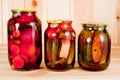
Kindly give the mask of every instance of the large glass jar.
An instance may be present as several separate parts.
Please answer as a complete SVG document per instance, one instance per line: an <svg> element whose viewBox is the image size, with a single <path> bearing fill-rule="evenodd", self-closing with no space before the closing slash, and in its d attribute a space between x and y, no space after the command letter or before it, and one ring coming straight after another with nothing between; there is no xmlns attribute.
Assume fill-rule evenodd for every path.
<svg viewBox="0 0 120 80"><path fill-rule="evenodd" d="M101 24L83 24L82 27L83 25L83 29L80 34L78 40L78 62L80 67L87 70L96 71L104 70L108 67L110 60L110 56L111 44L111 40L109 35L106 29L107 25L105 24L99 25Z"/></svg>
<svg viewBox="0 0 120 80"><path fill-rule="evenodd" d="M41 41L42 43L41 39L42 41L41 32L41 22L36 15L36 11L34 10L25 10L27 9L20 10L16 9L12 9L12 17L8 22L8 28L7 26L8 30L8 57L11 67L16 70L27 70L38 69L40 65L42 57L42 48Z"/></svg>
<svg viewBox="0 0 120 80"><path fill-rule="evenodd" d="M45 32L44 39L45 37L45 62L46 66L48 69L59 70L66 70L74 67L75 59L75 33L73 29L72 28L72 24L71 26L72 21L68 21L52 20L48 20L48 26Z"/></svg>

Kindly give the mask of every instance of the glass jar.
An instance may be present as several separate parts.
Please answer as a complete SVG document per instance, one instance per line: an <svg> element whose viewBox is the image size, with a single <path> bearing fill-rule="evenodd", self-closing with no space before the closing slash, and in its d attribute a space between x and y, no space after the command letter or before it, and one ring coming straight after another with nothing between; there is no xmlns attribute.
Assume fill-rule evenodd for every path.
<svg viewBox="0 0 120 80"><path fill-rule="evenodd" d="M111 40L109 35L106 29L107 25L105 24L99 25L101 24L83 24L82 27L83 25L83 29L80 34L78 40L78 62L80 67L87 70L96 71L104 70L108 67L110 60L110 56L111 44Z"/></svg>
<svg viewBox="0 0 120 80"><path fill-rule="evenodd" d="M38 69L41 63L42 55L42 46L41 39L42 41L41 32L41 22L36 15L36 10L29 10L25 9L21 10L15 9L10 10L12 11L12 17L13 18L9 19L8 24L8 28L7 26L8 32L8 57L11 67L16 70L27 70Z"/></svg>
<svg viewBox="0 0 120 80"><path fill-rule="evenodd" d="M75 33L73 29L72 28L72 24L71 26L72 21L68 21L52 20L48 20L47 23L48 21L48 26L45 32L44 39L45 37L45 62L46 66L48 69L59 70L66 70L74 67L75 59Z"/></svg>

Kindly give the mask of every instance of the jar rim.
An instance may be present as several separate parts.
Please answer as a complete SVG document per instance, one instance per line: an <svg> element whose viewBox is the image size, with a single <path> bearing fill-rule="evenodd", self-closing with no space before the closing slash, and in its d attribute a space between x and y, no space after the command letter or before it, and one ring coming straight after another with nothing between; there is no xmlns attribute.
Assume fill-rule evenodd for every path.
<svg viewBox="0 0 120 80"><path fill-rule="evenodd" d="M82 26L85 27L85 26L88 27L94 27L98 25L98 24L87 23L83 23Z"/></svg>
<svg viewBox="0 0 120 80"><path fill-rule="evenodd" d="M83 23L82 26L85 27L85 26L88 27L107 27L108 25L106 23L98 24L87 23Z"/></svg>
<svg viewBox="0 0 120 80"><path fill-rule="evenodd" d="M36 9L11 9L12 12L36 12Z"/></svg>
<svg viewBox="0 0 120 80"><path fill-rule="evenodd" d="M72 20L64 20L61 22L66 23L72 23Z"/></svg>

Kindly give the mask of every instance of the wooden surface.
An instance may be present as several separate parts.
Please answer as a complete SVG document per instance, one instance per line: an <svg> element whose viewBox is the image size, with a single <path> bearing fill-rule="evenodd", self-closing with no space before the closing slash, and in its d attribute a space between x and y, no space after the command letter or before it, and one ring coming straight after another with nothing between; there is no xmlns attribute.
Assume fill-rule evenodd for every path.
<svg viewBox="0 0 120 80"><path fill-rule="evenodd" d="M51 71L47 69L46 68L44 64L44 60L42 60L42 63L40 69L31 71L18 71L12 70L10 66L9 65L7 55L7 46L5 45L0 45L0 80L81 80L79 79L84 80L120 80L120 46L112 46L111 57L111 62L108 68L109 69L107 69L103 71L95 72L87 71L80 69L76 61L75 68L67 71L63 71L59 72Z"/></svg>
<svg viewBox="0 0 120 80"><path fill-rule="evenodd" d="M37 16L41 19L42 23L42 32L43 34L47 26L47 24L46 20L51 19L69 19L73 21L73 27L76 32L77 37L82 29L81 23L85 23L92 22L102 23L103 22L108 24L107 30L108 30L111 36L112 40L112 44L120 44L120 36L119 38L120 30L120 19L118 19L120 16L120 0L0 0L0 44L7 44L7 23L11 16L12 16L11 9L15 8L19 9L24 8L33 8L37 9Z"/></svg>

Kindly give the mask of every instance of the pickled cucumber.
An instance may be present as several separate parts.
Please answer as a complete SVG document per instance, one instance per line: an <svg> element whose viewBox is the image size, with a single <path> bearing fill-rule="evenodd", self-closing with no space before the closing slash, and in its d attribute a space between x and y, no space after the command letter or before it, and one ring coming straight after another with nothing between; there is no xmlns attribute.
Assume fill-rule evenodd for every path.
<svg viewBox="0 0 120 80"><path fill-rule="evenodd" d="M86 42L84 48L84 54L85 60L89 62L92 61L92 41L94 34L94 32L92 31L86 31L85 34L85 38Z"/></svg>
<svg viewBox="0 0 120 80"><path fill-rule="evenodd" d="M62 58L67 58L69 53L70 45L70 40L66 39L61 39L61 43L62 43L60 52L59 57Z"/></svg>
<svg viewBox="0 0 120 80"><path fill-rule="evenodd" d="M51 53L52 61L56 61L58 56L58 52L59 44L59 39L53 39L52 43L50 44L52 45L51 48Z"/></svg>
<svg viewBox="0 0 120 80"><path fill-rule="evenodd" d="M100 64L102 64L106 63L107 56L108 52L108 39L106 35L107 34L102 33L104 34L101 34L102 47L102 54L100 62Z"/></svg>
<svg viewBox="0 0 120 80"><path fill-rule="evenodd" d="M46 53L46 59L50 61L51 61L51 57L50 53L51 55L51 50L52 46L51 43L51 39L47 39L46 44L46 51L45 49Z"/></svg>
<svg viewBox="0 0 120 80"><path fill-rule="evenodd" d="M101 45L100 35L96 33L93 40L92 49L92 58L94 63L99 63L101 59L102 52L101 51L102 43Z"/></svg>
<svg viewBox="0 0 120 80"><path fill-rule="evenodd" d="M67 60L67 64L71 64L74 58L75 54L75 42L71 41L71 44L68 57L67 58L68 62Z"/></svg>

